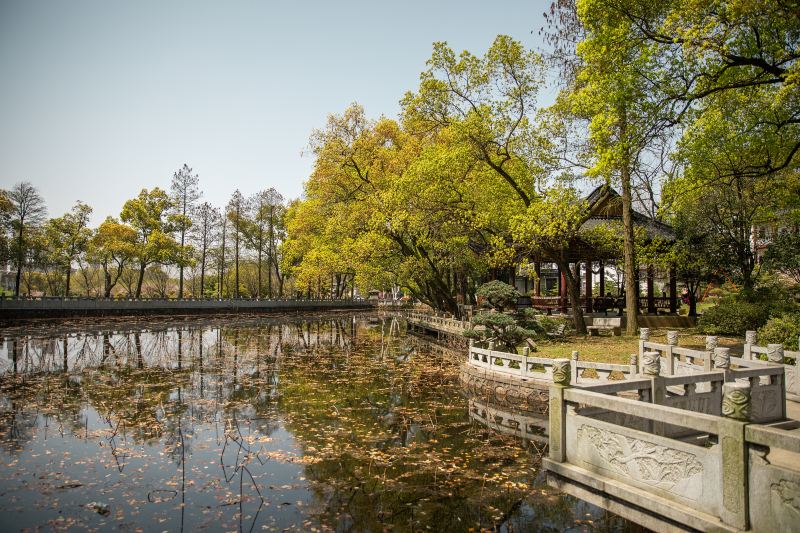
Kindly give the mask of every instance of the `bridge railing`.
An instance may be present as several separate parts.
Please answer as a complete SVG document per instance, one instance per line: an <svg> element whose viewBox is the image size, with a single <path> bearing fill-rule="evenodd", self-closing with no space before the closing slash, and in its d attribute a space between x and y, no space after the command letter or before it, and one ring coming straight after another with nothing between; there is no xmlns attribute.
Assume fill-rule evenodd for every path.
<svg viewBox="0 0 800 533"><path fill-rule="evenodd" d="M433 315L416 311L413 311L406 314L407 320L417 324L429 326L432 328L450 333L460 334L471 325L469 321L461 320L455 318L442 316Z"/></svg>
<svg viewBox="0 0 800 533"><path fill-rule="evenodd" d="M745 341L743 347L742 359L755 362L760 362L760 357L765 356L766 360L773 363L782 364L785 370L786 389L787 397L791 400L800 402L800 351L785 350L783 344L769 344L766 346L757 346L757 336L755 331L747 331L745 335ZM800 348L800 339L798 342Z"/></svg>

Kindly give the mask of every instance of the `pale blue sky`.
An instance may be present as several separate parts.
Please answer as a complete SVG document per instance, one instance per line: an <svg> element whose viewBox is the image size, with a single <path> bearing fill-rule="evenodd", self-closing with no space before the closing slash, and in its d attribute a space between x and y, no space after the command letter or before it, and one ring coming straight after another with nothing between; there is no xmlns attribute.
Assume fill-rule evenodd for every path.
<svg viewBox="0 0 800 533"><path fill-rule="evenodd" d="M110 214L117 216L125 200L136 195L142 187L168 187L172 173L186 161L199 175L206 200L222 206L237 187L246 195L273 186L290 198L299 197L314 160L301 156L312 129L324 126L327 114L342 112L353 100L362 104L370 116L396 116L403 92L415 89L435 41L447 41L453 49L482 54L498 33L509 34L530 48L539 48L538 31L549 0L508 1L304 2L231 1L207 2L147 1L70 1L0 0L0 188L28 179L43 192L51 216L61 215L79 198L94 207L94 225Z"/></svg>

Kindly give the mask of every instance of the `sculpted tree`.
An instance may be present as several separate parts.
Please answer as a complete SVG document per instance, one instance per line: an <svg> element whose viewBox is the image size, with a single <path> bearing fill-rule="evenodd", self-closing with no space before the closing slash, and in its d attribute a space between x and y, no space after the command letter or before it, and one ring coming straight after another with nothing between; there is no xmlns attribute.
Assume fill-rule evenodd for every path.
<svg viewBox="0 0 800 533"><path fill-rule="evenodd" d="M87 249L88 243L92 236L92 232L88 225L92 210L90 206L81 202L77 202L70 212L60 217L49 220L45 227L45 233L49 250L54 263L61 266L65 275L65 280L64 296L69 296L71 281L72 266Z"/></svg>
<svg viewBox="0 0 800 533"><path fill-rule="evenodd" d="M135 298L141 297L142 285L147 267L152 264L157 263L167 264L179 258L184 250L170 234L175 230L168 218L168 213L172 206L172 202L166 193L159 188L155 188L150 191L143 189L137 197L126 202L123 207L121 214L121 220L133 227L137 234L137 239L135 249L135 256L139 265L139 270L136 285Z"/></svg>
<svg viewBox="0 0 800 533"><path fill-rule="evenodd" d="M196 203L202 195L198 187L199 179L198 174L192 174L192 169L185 163L182 168L174 173L171 184L172 213L170 219L178 236L178 241L182 250L186 250L188 232L193 224L194 211ZM184 268L188 265L191 255L187 253L179 255L177 262L179 273L179 279L178 298L183 298L184 286Z"/></svg>
<svg viewBox="0 0 800 533"><path fill-rule="evenodd" d="M15 297L19 297L23 266L32 242L30 238L34 229L38 228L46 217L46 207L43 199L36 188L30 182L20 182L6 192L6 196L11 205L10 224L13 236L11 255L13 263L17 270L15 284Z"/></svg>

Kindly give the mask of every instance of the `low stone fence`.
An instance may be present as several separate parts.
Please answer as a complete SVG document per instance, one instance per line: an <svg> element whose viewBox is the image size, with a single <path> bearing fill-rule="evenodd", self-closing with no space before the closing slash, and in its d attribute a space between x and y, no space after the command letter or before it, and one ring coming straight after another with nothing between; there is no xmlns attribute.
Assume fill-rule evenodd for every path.
<svg viewBox="0 0 800 533"><path fill-rule="evenodd" d="M472 342L469 347L467 365L493 372L517 377L526 380L537 380L549 383L553 382L553 373L554 359L541 357L531 357L529 348L524 348L522 355L494 350L494 343L489 343L489 348L479 348ZM590 384L629 379L637 373L636 357L633 356L630 365L580 361L578 351L572 351L572 382L578 384Z"/></svg>
<svg viewBox="0 0 800 533"><path fill-rule="evenodd" d="M452 335L462 335L464 331L470 327L469 321L459 320L454 318L412 311L406 314L406 319L410 324L420 327L424 327L430 330L445 333Z"/></svg>
<svg viewBox="0 0 800 533"><path fill-rule="evenodd" d="M548 420L546 415L533 416L529 413L524 413L514 410L504 410L471 397L468 401L470 418L481 424L499 433L515 436L526 440L544 444L548 443L547 434Z"/></svg>
<svg viewBox="0 0 800 533"><path fill-rule="evenodd" d="M781 454L800 454L800 435L788 430L752 423L758 400L754 389L764 386L760 380L782 375L779 367L748 368L729 378L725 369L684 376L658 376L659 361L647 360L642 378L621 383L571 388L569 360L563 359L554 361L555 384L550 387L549 458L544 460L551 486L601 506L652 529L692 528L697 530L742 531L757 523L759 531L787 531L797 527L797 502L800 497L800 470L796 461L788 466L779 465ZM765 422L782 419L782 413L775 411ZM698 383L708 383L708 392L697 392ZM672 392L680 386L682 393Z"/></svg>
<svg viewBox="0 0 800 533"><path fill-rule="evenodd" d="M771 344L766 347L755 346L755 332L748 332L741 356L732 355L730 348L718 346L718 338L714 336L707 336L705 350L697 350L678 346L678 331L667 331L667 343L657 343L649 340L649 328L641 328L639 344L639 372L643 371L646 359L645 352L654 352L659 355L660 375L683 375L709 371L713 369L732 370L772 368L781 368L784 391L781 395L785 400L800 401L800 384L798 380L798 364L800 352L786 351L781 344ZM767 356L767 362L758 358L759 353Z"/></svg>

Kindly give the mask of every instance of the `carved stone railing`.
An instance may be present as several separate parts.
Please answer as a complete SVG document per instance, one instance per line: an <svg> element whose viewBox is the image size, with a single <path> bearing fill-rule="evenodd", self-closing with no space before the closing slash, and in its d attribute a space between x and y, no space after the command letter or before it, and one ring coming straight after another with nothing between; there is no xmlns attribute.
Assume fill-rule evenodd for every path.
<svg viewBox="0 0 800 533"><path fill-rule="evenodd" d="M722 369L695 375L662 377L657 374L621 383L573 388L568 380L557 381L550 389L549 458L544 460L550 485L654 529L673 528L675 523L697 530L735 531L748 530L751 523L758 524L758 531L784 531L796 527L797 502L800 497L800 470L797 465L781 466L781 453L800 454L800 436L789 431L750 423L754 412L753 387L762 387L760 369L744 369L733 381L725 382L727 370ZM699 394L696 385L706 381L710 390ZM780 371L772 367L765 376L780 376ZM648 359L648 370L659 362ZM682 387L682 393L674 393L676 387ZM769 446L769 461L764 446Z"/></svg>
<svg viewBox="0 0 800 533"><path fill-rule="evenodd" d="M468 352L467 365L498 373L517 377L526 380L530 379L551 382L553 381L553 369L556 359L541 357L532 357L528 348L524 348L522 355L495 350L492 342L487 349L470 344ZM578 384L592 384L619 381L629 379L637 373L635 356L629 365L584 361L580 360L578 351L572 353L571 382Z"/></svg>
<svg viewBox="0 0 800 533"><path fill-rule="evenodd" d="M406 314L406 319L409 324L452 335L461 335L470 325L468 321L460 320L455 318L412 311Z"/></svg>
<svg viewBox="0 0 800 533"><path fill-rule="evenodd" d="M796 402L800 402L800 351L795 351L785 350L783 345L779 344L769 344L766 346L758 346L756 332L754 331L747 331L745 335L742 358L749 361L759 361L762 355L766 356L767 361L778 364L782 364L785 370L786 392L787 398Z"/></svg>
<svg viewBox="0 0 800 533"><path fill-rule="evenodd" d="M706 350L692 349L678 346L678 334L674 331L667 331L667 343L660 343L649 341L649 328L641 328L640 333L639 350L640 372L642 368L645 352L658 352L660 361L660 375L687 375L719 368L726 370L781 368L783 371L782 386L786 388L781 397L800 402L800 389L798 365L800 358L800 352L786 351L781 344L771 344L766 347L760 347L747 341L755 341L755 332L748 332L741 357L731 355L729 348L718 346L718 339L714 336L706 337ZM762 354L766 356L766 362L757 357ZM762 375L776 375L775 371Z"/></svg>

